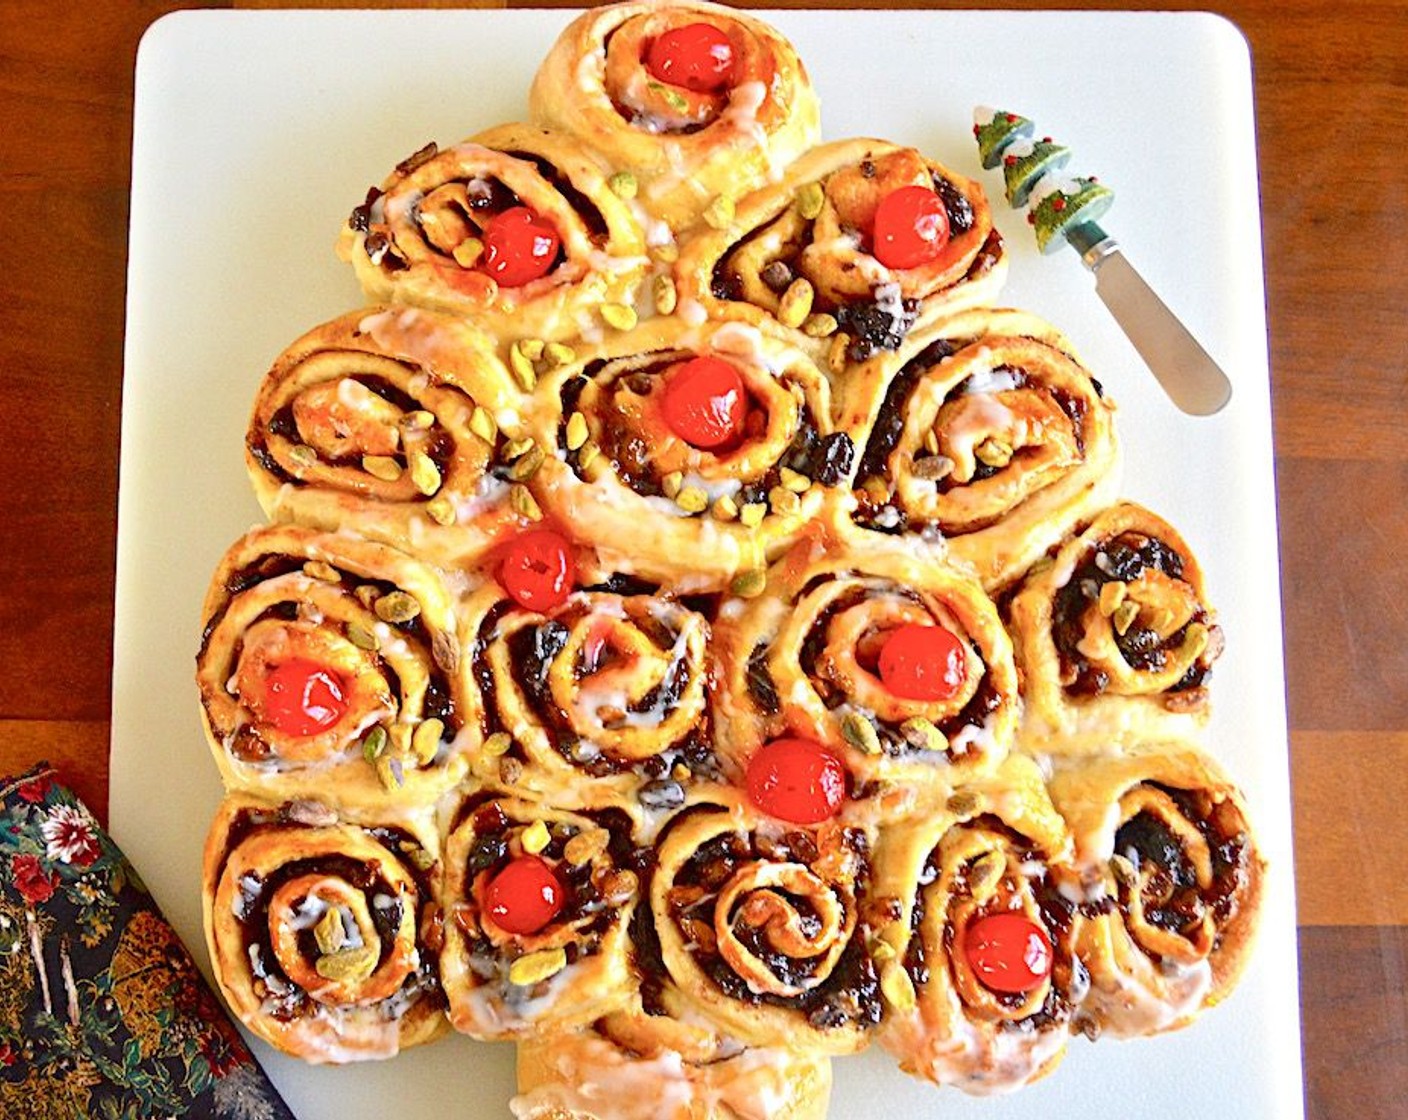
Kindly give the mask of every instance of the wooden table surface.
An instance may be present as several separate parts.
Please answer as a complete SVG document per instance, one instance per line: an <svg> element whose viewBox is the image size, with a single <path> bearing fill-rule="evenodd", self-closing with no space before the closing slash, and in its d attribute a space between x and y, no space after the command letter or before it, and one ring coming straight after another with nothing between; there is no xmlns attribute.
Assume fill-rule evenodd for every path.
<svg viewBox="0 0 1408 1120"><path fill-rule="evenodd" d="M1086 7L1212 8L1234 20L1249 38L1254 66L1268 299L1294 798L1307 1117L1401 1117L1408 1096L1408 884L1408 833L1401 820L1408 799L1408 426L1399 415L1408 402L1408 163L1403 151L1408 108L1408 22L1402 0L1212 0L1208 3L1103 3ZM106 816L117 484L134 55L140 34L170 3L76 4L6 0L0 25L0 176L15 257L4 269L0 335L0 478L0 526L0 774L49 758L101 818ZM233 6L392 6L363 2Z"/></svg>

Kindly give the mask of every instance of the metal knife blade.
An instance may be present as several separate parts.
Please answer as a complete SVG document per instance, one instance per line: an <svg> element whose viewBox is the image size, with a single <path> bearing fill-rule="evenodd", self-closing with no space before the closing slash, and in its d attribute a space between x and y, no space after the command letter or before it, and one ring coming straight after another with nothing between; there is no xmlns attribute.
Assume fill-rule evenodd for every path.
<svg viewBox="0 0 1408 1120"><path fill-rule="evenodd" d="M1186 413L1201 416L1213 415L1226 405L1233 389L1225 373L1126 258L1115 240L1091 223L1067 233L1068 240L1081 252L1084 263L1095 274L1097 294L1112 314L1174 404Z"/></svg>

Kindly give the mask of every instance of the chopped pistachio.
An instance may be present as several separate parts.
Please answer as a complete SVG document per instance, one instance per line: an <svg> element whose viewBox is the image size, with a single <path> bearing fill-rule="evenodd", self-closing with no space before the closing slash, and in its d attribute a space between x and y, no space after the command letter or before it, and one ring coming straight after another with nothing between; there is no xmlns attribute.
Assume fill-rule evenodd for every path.
<svg viewBox="0 0 1408 1120"><path fill-rule="evenodd" d="M511 480L517 482L524 482L533 477L545 461L546 455L541 448L535 446L515 460L511 466L508 473Z"/></svg>
<svg viewBox="0 0 1408 1120"><path fill-rule="evenodd" d="M810 315L802 322L801 327L803 333L812 338L825 338L834 334L839 326L837 319L829 313L819 312Z"/></svg>
<svg viewBox="0 0 1408 1120"><path fill-rule="evenodd" d="M723 521L732 521L738 517L738 505L732 496L725 494L716 499L711 508L711 512L716 519Z"/></svg>
<svg viewBox="0 0 1408 1120"><path fill-rule="evenodd" d="M1000 440L991 437L984 440L974 448L974 454L977 459L989 467L1000 468L1007 466L1013 457L1013 450L1011 446Z"/></svg>
<svg viewBox="0 0 1408 1120"><path fill-rule="evenodd" d="M302 566L304 574L314 579L324 582L340 582L341 576L340 572L330 564L324 561L310 560Z"/></svg>
<svg viewBox="0 0 1408 1120"><path fill-rule="evenodd" d="M387 744L388 737L384 726L378 724L367 733L363 740L363 757L370 763L374 763L384 751Z"/></svg>
<svg viewBox="0 0 1408 1120"><path fill-rule="evenodd" d="M449 526L454 524L456 520L456 512L454 504L446 497L440 496L427 503L425 509L431 520L442 526Z"/></svg>
<svg viewBox="0 0 1408 1120"><path fill-rule="evenodd" d="M379 649L380 643L376 635L361 624L354 622L349 622L346 627L346 636L348 641L358 648L369 651L375 651Z"/></svg>
<svg viewBox="0 0 1408 1120"><path fill-rule="evenodd" d="M657 246L653 246L650 250L651 255L656 261L666 264L673 264L679 260L679 248L675 242L671 241Z"/></svg>
<svg viewBox="0 0 1408 1120"><path fill-rule="evenodd" d="M765 503L746 503L739 510L739 520L746 528L757 528L766 517L767 509Z"/></svg>
<svg viewBox="0 0 1408 1120"><path fill-rule="evenodd" d="M467 269L473 268L477 264L483 253L485 246L481 239L474 237L467 237L454 247L452 254L455 261L460 267Z"/></svg>
<svg viewBox="0 0 1408 1120"><path fill-rule="evenodd" d="M590 861L606 850L610 837L606 829L595 827L588 827L567 841L564 847L564 857L568 863L574 866L580 866Z"/></svg>
<svg viewBox="0 0 1408 1120"><path fill-rule="evenodd" d="M481 749L484 754L494 757L502 756L510 749L513 743L512 737L509 733L501 731L492 734L485 739Z"/></svg>
<svg viewBox="0 0 1408 1120"><path fill-rule="evenodd" d="M423 767L432 763L438 751L445 727L443 721L435 717L431 717L418 724L413 732L411 749L419 765Z"/></svg>
<svg viewBox="0 0 1408 1120"><path fill-rule="evenodd" d="M524 339L519 341L517 345L521 353L532 362L540 360L543 356L546 343L540 339Z"/></svg>
<svg viewBox="0 0 1408 1120"><path fill-rule="evenodd" d="M404 783L404 765L401 759L385 753L376 759L374 764L377 776L383 788L389 792L393 792L403 787Z"/></svg>
<svg viewBox="0 0 1408 1120"><path fill-rule="evenodd" d="M594 441L588 440L582 447L578 453L578 464L583 471L587 470L600 454L600 448Z"/></svg>
<svg viewBox="0 0 1408 1120"><path fill-rule="evenodd" d="M415 597L404 591L394 590L376 600L373 609L378 618L389 623L398 624L407 622L417 617L421 612L421 605Z"/></svg>
<svg viewBox="0 0 1408 1120"><path fill-rule="evenodd" d="M757 568L743 571L734 576L730 584L731 593L741 598L755 598L765 590L767 582L767 572L763 569Z"/></svg>
<svg viewBox="0 0 1408 1120"><path fill-rule="evenodd" d="M394 457L378 455L367 455L362 458L362 467L367 473L380 480L390 482L394 482L400 479L404 469Z"/></svg>
<svg viewBox="0 0 1408 1120"><path fill-rule="evenodd" d="M910 745L920 750L943 751L947 749L948 743L946 736L932 721L922 717L914 717L904 721L901 725L901 731Z"/></svg>
<svg viewBox="0 0 1408 1120"><path fill-rule="evenodd" d="M671 315L677 307L678 295L674 279L668 275L661 274L656 276L652 282L653 304L658 315Z"/></svg>
<svg viewBox="0 0 1408 1120"><path fill-rule="evenodd" d="M610 326L621 331L629 331L637 325L637 315L633 307L619 303L606 303L601 305L600 312L602 319Z"/></svg>
<svg viewBox="0 0 1408 1120"><path fill-rule="evenodd" d="M1099 595L1099 608L1102 615L1109 616L1126 600L1128 588L1124 582L1116 580L1102 584Z"/></svg>
<svg viewBox="0 0 1408 1120"><path fill-rule="evenodd" d="M560 342L548 342L544 347L544 359L553 367L563 366L572 363L576 358L576 353L572 347Z"/></svg>
<svg viewBox="0 0 1408 1120"><path fill-rule="evenodd" d="M541 820L537 820L524 829L520 836L520 841L524 850L530 854L537 854L546 849L551 839L550 833L545 823Z"/></svg>
<svg viewBox="0 0 1408 1120"><path fill-rule="evenodd" d="M776 486L768 494L769 503L774 513L783 516L796 516L801 510L801 500L796 493L781 486Z"/></svg>
<svg viewBox="0 0 1408 1120"><path fill-rule="evenodd" d="M333 954L342 948L346 941L346 933L340 907L334 905L329 907L314 927L314 937L320 953L324 955Z"/></svg>
<svg viewBox="0 0 1408 1120"><path fill-rule="evenodd" d="M354 596L361 605L368 610L372 609L376 601L383 594L380 588L373 584L359 584L354 591Z"/></svg>
<svg viewBox="0 0 1408 1120"><path fill-rule="evenodd" d="M667 497L674 500L679 494L683 485L683 474L677 470L666 474L661 480L662 492Z"/></svg>
<svg viewBox="0 0 1408 1120"><path fill-rule="evenodd" d="M810 488L812 481L809 477L787 467L783 467L780 472L780 476L783 487L789 491L799 494L804 493Z"/></svg>
<svg viewBox="0 0 1408 1120"><path fill-rule="evenodd" d="M1007 860L1001 852L991 851L984 854L972 862L967 869L967 882L970 896L980 904L988 900L996 890L1007 870Z"/></svg>
<svg viewBox="0 0 1408 1120"><path fill-rule="evenodd" d="M530 490L524 484L516 483L510 487L509 496L510 507L519 515L531 521L537 521L542 519L542 511Z"/></svg>
<svg viewBox="0 0 1408 1120"><path fill-rule="evenodd" d="M497 432L497 426L491 414L484 407L476 405L472 413L469 425L472 432L491 445L495 442Z"/></svg>
<svg viewBox="0 0 1408 1120"><path fill-rule="evenodd" d="M895 950L887 941L876 939L869 944L871 959L878 964L883 964L896 958L897 954Z"/></svg>
<svg viewBox="0 0 1408 1120"><path fill-rule="evenodd" d="M402 429L411 432L418 432L428 430L435 422L435 415L428 410L420 409L406 413L400 418L399 423Z"/></svg>
<svg viewBox="0 0 1408 1120"><path fill-rule="evenodd" d="M619 197L625 199L632 199L636 196L638 189L637 179L631 172L623 170L615 173L608 180L608 188Z"/></svg>
<svg viewBox="0 0 1408 1120"><path fill-rule="evenodd" d="M524 343L515 341L510 348L509 355L509 363L511 371L520 388L527 392L531 392L536 386L537 377L533 362L524 351Z"/></svg>
<svg viewBox="0 0 1408 1120"><path fill-rule="evenodd" d="M841 732L844 739L852 746L868 754L880 754L882 748L876 729L870 720L858 712L848 712L841 721Z"/></svg>
<svg viewBox="0 0 1408 1120"><path fill-rule="evenodd" d="M803 185L796 191L796 203L798 212L803 219L810 221L817 218L823 208L825 200L825 195L822 183L813 181Z"/></svg>
<svg viewBox="0 0 1408 1120"><path fill-rule="evenodd" d="M584 415L580 412L575 412L569 417L565 431L565 441L567 449L573 451L581 449L590 437L589 426Z"/></svg>
<svg viewBox="0 0 1408 1120"><path fill-rule="evenodd" d="M881 982L882 995L894 1011L902 1014L913 1010L916 1005L916 996L914 986L908 974L902 966L896 965L882 971Z"/></svg>
<svg viewBox="0 0 1408 1120"><path fill-rule="evenodd" d="M426 496L433 496L440 488L442 480L439 468L430 456L420 451L412 451L409 456L409 471L412 481L419 492Z"/></svg>
<svg viewBox="0 0 1408 1120"><path fill-rule="evenodd" d="M810 314L815 294L812 284L804 278L797 278L789 286L781 298L777 318L786 326L795 328L800 327Z"/></svg>
<svg viewBox="0 0 1408 1120"><path fill-rule="evenodd" d="M312 447L305 444L295 444L288 450L288 457L293 464L301 468L311 467L318 461L318 455Z"/></svg>
<svg viewBox="0 0 1408 1120"><path fill-rule="evenodd" d="M373 944L365 944L358 947L343 949L320 957L314 967L321 977L336 982L357 982L367 979L375 970L379 957L378 947Z"/></svg>
<svg viewBox="0 0 1408 1120"><path fill-rule="evenodd" d="M526 954L513 961L509 970L509 982L517 986L530 986L549 978L562 970L567 963L565 950L562 946Z"/></svg>
<svg viewBox="0 0 1408 1120"><path fill-rule="evenodd" d="M702 488L691 486L682 488L675 497L675 501L678 507L687 513L692 514L700 513L707 509L710 503L707 494Z"/></svg>
<svg viewBox="0 0 1408 1120"><path fill-rule="evenodd" d="M949 476L954 471L955 463L950 457L934 454L918 458L913 461L912 472L916 479L928 481L939 481Z"/></svg>
<svg viewBox="0 0 1408 1120"><path fill-rule="evenodd" d="M502 446L502 457L505 461L510 462L516 459L534 446L535 442L530 436L520 439L507 440Z"/></svg>

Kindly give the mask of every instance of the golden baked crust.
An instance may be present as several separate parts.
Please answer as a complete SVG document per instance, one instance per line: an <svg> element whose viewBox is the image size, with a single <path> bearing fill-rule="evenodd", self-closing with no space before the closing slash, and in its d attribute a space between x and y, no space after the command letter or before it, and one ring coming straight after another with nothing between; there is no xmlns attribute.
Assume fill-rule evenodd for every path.
<svg viewBox="0 0 1408 1120"><path fill-rule="evenodd" d="M989 593L999 594L1081 522L1087 521L1114 501L1121 475L1112 404L1060 331L1035 316L1007 309L967 311L914 331L897 350L847 368L838 387L840 428L866 433L857 473L857 523L888 534L942 536L953 560L971 566Z"/></svg>
<svg viewBox="0 0 1408 1120"><path fill-rule="evenodd" d="M545 1035L521 1041L517 1053L518 1096L510 1106L518 1120L825 1120L831 1086L831 1062L827 1056L782 1048L746 1047L703 1028L682 1026L677 1019L634 1011L616 1012L575 1033Z"/></svg>
<svg viewBox="0 0 1408 1120"><path fill-rule="evenodd" d="M434 913L431 882L438 861L439 839L424 812L345 816L316 801L272 803L234 794L226 800L214 822L204 852L205 935L217 981L233 1011L251 1031L282 1050L315 1063L340 1063L390 1057L403 1049L439 1037L447 1026L425 923Z"/></svg>
<svg viewBox="0 0 1408 1120"><path fill-rule="evenodd" d="M1224 645L1200 565L1190 546L1172 525L1151 511L1132 502L1119 502L1098 514L1081 532L1066 541L1048 562L1034 567L1012 598L1008 614L1027 706L1021 743L1035 753L1101 752L1129 739L1195 734L1207 720L1209 706L1207 678Z"/></svg>
<svg viewBox="0 0 1408 1120"><path fill-rule="evenodd" d="M490 476L505 444L516 435L511 418L523 397L495 352L496 341L463 320L416 307L371 308L345 314L308 332L280 354L260 384L246 439L246 465L259 503L269 518L333 531L345 528L450 568L473 561L520 524L507 501L507 486Z"/></svg>
<svg viewBox="0 0 1408 1120"><path fill-rule="evenodd" d="M1115 904L1083 924L1079 953L1090 972L1091 990L1078 1012L1080 1029L1119 1036L1150 1034L1188 1025L1202 1010L1226 998L1245 968L1260 917L1266 865L1258 849L1243 796L1214 759L1190 744L1173 740L1134 743L1124 756L1062 760L1051 781L1051 798L1071 829L1074 868L1085 896L1111 899Z"/></svg>
<svg viewBox="0 0 1408 1120"><path fill-rule="evenodd" d="M941 802L955 785L981 775L1003 758L1012 744L1018 720L1017 680L1010 643L993 602L965 569L948 562L941 549L819 524L768 570L766 583L752 598L725 600L715 627L717 741L730 775L741 779L754 752L767 741L791 734L834 746L858 785L872 783L871 809L883 819L918 803ZM890 633L906 626L941 626L959 639L965 654L963 678L950 697L942 700L907 699L888 690L877 667L878 650Z"/></svg>
<svg viewBox="0 0 1408 1120"><path fill-rule="evenodd" d="M954 1084L974 1094L1005 1093L1048 1074L1064 1055L1072 1012L1084 994L1084 976L1077 958L1078 919L1059 904L1058 876L1069 849L1065 826L1048 797L1039 769L1028 759L1013 755L989 778L954 795L942 809L898 823L884 831L877 853L873 891L887 918L876 933L887 949L880 973L888 1010L879 1040L906 1071L939 1084ZM985 915L1019 913L1044 931L1052 947L1053 965L1049 976L1028 991L1009 996L988 990L961 950L966 931Z"/></svg>
<svg viewBox="0 0 1408 1120"><path fill-rule="evenodd" d="M302 526L278 525L254 529L227 551L209 587L203 609L203 636L197 659L197 680L208 743L227 787L275 800L308 798L351 809L425 805L465 776L468 750L479 728L465 719L469 683L459 622L443 573L393 548L347 534L322 533ZM313 660L335 674L344 694L345 711L314 734L291 734L263 711L270 674L289 659Z"/></svg>
<svg viewBox="0 0 1408 1120"><path fill-rule="evenodd" d="M608 188L601 166L572 138L529 124L504 124L442 151L432 144L402 162L352 215L340 236L336 251L352 265L367 297L374 302L408 303L465 315L503 340L576 338L602 301L631 301L647 267L644 233L624 201ZM503 287L479 268L475 244L491 216L521 204L552 224L561 242L560 255L546 275L519 286Z"/></svg>
<svg viewBox="0 0 1408 1120"><path fill-rule="evenodd" d="M689 0L677 3L645 2L612 5L584 13L559 35L536 74L528 97L533 121L576 136L614 168L629 173L639 188L639 202L647 214L666 225L657 238L692 227L720 194L732 198L766 182L819 139L819 106L806 71L791 44L771 27L754 18L724 6ZM647 70L642 57L656 36L697 22L710 25L725 33L734 53L734 79L730 87L716 94L658 80Z"/></svg>
<svg viewBox="0 0 1408 1120"><path fill-rule="evenodd" d="M681 254L677 272L681 296L704 306L712 316L750 321L781 320L835 372L894 345L909 331L967 308L992 304L1005 278L1008 261L981 186L915 150L879 140L855 139L819 145L801 156L778 182L742 199L732 223L692 238ZM911 268L889 268L875 257L866 233L882 194L904 185L926 185L939 191L950 214L951 236L939 257Z"/></svg>

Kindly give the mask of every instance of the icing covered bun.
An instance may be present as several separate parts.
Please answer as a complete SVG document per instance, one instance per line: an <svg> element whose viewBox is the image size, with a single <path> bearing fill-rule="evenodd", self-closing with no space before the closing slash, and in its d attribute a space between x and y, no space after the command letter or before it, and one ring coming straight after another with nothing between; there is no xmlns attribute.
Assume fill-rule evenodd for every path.
<svg viewBox="0 0 1408 1120"><path fill-rule="evenodd" d="M469 316L478 327L493 330L502 339L561 339L576 336L602 301L630 301L646 269L644 234L627 205L610 189L600 165L572 138L528 124L505 124L443 150L431 142L405 160L351 212L338 243L338 255L351 263L367 296L374 301L417 304Z"/></svg>
<svg viewBox="0 0 1408 1120"><path fill-rule="evenodd" d="M1120 476L1113 404L1062 333L1037 317L1013 310L969 311L913 333L895 354L883 354L847 371L841 385L841 428L868 432L857 469L855 522L870 530L903 537L942 538L953 560L970 565L987 590L996 593L1009 586L1068 532L1115 500Z"/></svg>
<svg viewBox="0 0 1408 1120"><path fill-rule="evenodd" d="M577 1033L541 1035L519 1042L517 1064L519 1095L510 1104L517 1120L825 1120L831 1085L831 1062L825 1055L783 1047L748 1047L696 1024L686 1024L664 1013L654 1015L639 1010L610 1014Z"/></svg>
<svg viewBox="0 0 1408 1120"><path fill-rule="evenodd" d="M286 1052L316 1063L342 1063L387 1057L445 1033L444 1001L432 946L437 935L432 885L439 858L438 839L425 814L341 815L317 801L297 801L274 805L236 795L225 800L208 837L204 860L205 932L215 975L233 1011L250 1031Z"/></svg>
<svg viewBox="0 0 1408 1120"><path fill-rule="evenodd" d="M1136 503L1120 502L1104 511L1030 572L1010 601L1009 616L1026 705L1021 742L1032 752L1066 753L1105 749L1131 738L1195 734L1209 717L1209 677L1225 643L1209 598L1202 568L1187 542L1168 522Z"/></svg>
<svg viewBox="0 0 1408 1120"><path fill-rule="evenodd" d="M635 196L646 214L680 232L708 213L709 221L727 221L726 208L743 193L779 177L786 165L819 140L819 106L805 69L791 44L771 26L733 9L693 0L651 0L604 6L584 13L560 35L537 72L529 95L532 120L575 136L617 170L617 185Z"/></svg>

